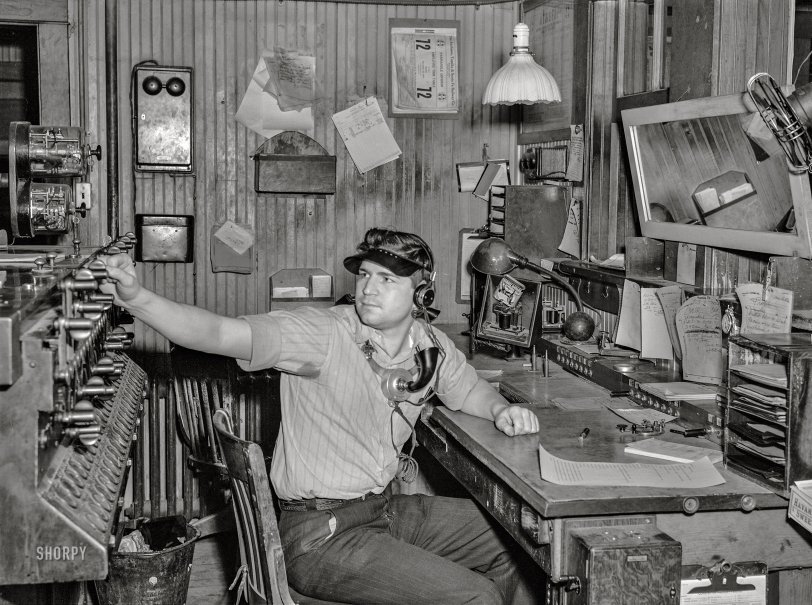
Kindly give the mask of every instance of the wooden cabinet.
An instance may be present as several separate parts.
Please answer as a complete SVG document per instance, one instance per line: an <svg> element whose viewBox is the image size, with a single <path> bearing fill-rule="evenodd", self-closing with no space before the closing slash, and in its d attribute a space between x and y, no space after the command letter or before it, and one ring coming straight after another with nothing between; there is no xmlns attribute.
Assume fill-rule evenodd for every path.
<svg viewBox="0 0 812 605"><path fill-rule="evenodd" d="M726 466L784 497L788 497L792 483L797 480L812 478L812 396L810 392L810 378L812 374L812 339L808 333L741 335L731 337L729 342L728 397L726 412L724 453Z"/></svg>

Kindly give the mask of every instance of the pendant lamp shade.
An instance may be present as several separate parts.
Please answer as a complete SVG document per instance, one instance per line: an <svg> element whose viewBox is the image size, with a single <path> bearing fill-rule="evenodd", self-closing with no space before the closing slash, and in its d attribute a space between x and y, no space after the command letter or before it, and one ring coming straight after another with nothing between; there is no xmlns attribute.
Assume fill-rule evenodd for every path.
<svg viewBox="0 0 812 605"><path fill-rule="evenodd" d="M503 105L561 102L560 92L554 77L544 68L536 63L529 49L529 27L523 23L518 23L513 29L513 47L508 62L491 77L482 99L482 104Z"/></svg>

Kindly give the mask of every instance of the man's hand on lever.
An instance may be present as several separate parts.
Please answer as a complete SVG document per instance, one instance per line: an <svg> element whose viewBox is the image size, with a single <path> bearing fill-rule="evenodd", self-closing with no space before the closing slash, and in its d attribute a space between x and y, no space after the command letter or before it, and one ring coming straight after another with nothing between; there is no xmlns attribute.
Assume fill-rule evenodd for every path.
<svg viewBox="0 0 812 605"><path fill-rule="evenodd" d="M102 291L113 294L115 304L126 308L128 302L133 300L141 290L141 286L137 278L133 261L127 254L117 254L100 257L107 267L108 277L108 282L101 285Z"/></svg>
<svg viewBox="0 0 812 605"><path fill-rule="evenodd" d="M198 307L169 300L140 285L132 259L123 253L101 258L107 266L108 282L102 285L102 291L114 294L114 303L120 306L173 343L195 350L243 359L251 359L252 347L252 336L249 324L245 320L220 315Z"/></svg>

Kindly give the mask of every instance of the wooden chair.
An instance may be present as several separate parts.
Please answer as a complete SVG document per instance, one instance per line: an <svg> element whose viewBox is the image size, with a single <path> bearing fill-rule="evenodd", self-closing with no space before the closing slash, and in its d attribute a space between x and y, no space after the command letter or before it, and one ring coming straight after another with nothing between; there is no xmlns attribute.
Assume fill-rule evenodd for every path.
<svg viewBox="0 0 812 605"><path fill-rule="evenodd" d="M213 423L219 442L223 459L230 475L232 490L232 501L237 524L242 564L238 578L234 583L240 582L239 600L244 595L249 605L336 605L330 602L313 599L298 594L288 586L284 556L276 518L272 494L261 447L256 443L239 438L234 433L231 417L226 409L218 409L213 416Z"/></svg>

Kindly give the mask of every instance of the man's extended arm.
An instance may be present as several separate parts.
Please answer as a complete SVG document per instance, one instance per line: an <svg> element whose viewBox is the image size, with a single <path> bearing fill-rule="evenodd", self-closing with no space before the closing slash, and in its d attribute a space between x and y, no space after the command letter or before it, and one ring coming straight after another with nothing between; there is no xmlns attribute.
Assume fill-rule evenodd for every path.
<svg viewBox="0 0 812 605"><path fill-rule="evenodd" d="M192 349L247 360L251 358L252 336L248 323L241 319L224 317L200 308L171 301L141 286L137 280L133 264L129 256L121 254L103 258L107 266L110 284L102 285L103 290L114 294L115 303L174 343Z"/></svg>
<svg viewBox="0 0 812 605"><path fill-rule="evenodd" d="M494 421L496 427L507 435L512 436L538 432L539 426L537 416L530 410L523 407L510 405L493 387L484 380L480 378L463 403L461 411L478 417Z"/></svg>

